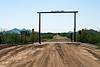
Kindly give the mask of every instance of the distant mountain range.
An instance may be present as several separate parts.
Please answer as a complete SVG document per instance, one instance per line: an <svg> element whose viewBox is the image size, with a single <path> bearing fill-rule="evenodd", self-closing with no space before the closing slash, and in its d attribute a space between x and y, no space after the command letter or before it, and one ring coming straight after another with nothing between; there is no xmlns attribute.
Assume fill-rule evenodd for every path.
<svg viewBox="0 0 100 67"><path fill-rule="evenodd" d="M15 28L6 32L12 33L16 33L20 34L20 31L22 30Z"/></svg>
<svg viewBox="0 0 100 67"><path fill-rule="evenodd" d="M6 32L13 33L21 34L19 33L22 31L26 31L26 29L19 29L15 28Z"/></svg>
<svg viewBox="0 0 100 67"><path fill-rule="evenodd" d="M90 29L86 31L89 31L87 32L93 33L97 33L98 31L91 29Z"/></svg>
<svg viewBox="0 0 100 67"><path fill-rule="evenodd" d="M20 34L21 31L28 31L24 28L25 29L20 29L14 28L14 29L6 31L7 32L11 33L15 33ZM90 29L85 31L92 33L95 33L100 32L92 29ZM31 30L28 30L29 32L30 31L31 33ZM69 33L68 31L67 33Z"/></svg>

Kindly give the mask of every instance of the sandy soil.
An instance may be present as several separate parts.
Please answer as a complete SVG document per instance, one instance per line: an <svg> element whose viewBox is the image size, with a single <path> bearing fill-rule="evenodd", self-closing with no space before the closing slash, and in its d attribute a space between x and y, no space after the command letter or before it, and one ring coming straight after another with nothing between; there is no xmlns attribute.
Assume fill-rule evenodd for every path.
<svg viewBox="0 0 100 67"><path fill-rule="evenodd" d="M87 47L86 45L82 44L78 45L80 44L71 43L61 42L55 42L49 43L51 42L46 42L41 45L37 44L39 43L34 44L24 45L12 46L1 49L0 50L0 67L100 67L100 50L93 48Z"/></svg>

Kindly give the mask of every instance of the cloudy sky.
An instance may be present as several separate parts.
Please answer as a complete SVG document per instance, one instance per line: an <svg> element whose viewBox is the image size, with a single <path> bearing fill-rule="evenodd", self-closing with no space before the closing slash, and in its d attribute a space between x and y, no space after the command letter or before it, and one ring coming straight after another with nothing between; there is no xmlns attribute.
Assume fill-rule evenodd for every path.
<svg viewBox="0 0 100 67"><path fill-rule="evenodd" d="M68 11L72 11L77 10L80 12L77 15L77 30L84 28L91 29L99 30L100 28L100 0L0 0L0 28L3 28L7 30L15 28L21 29L24 28L30 29L34 28L37 32L38 30L38 16L37 12L40 11L62 11L60 10ZM73 14L42 14L42 32L64 32L73 31Z"/></svg>

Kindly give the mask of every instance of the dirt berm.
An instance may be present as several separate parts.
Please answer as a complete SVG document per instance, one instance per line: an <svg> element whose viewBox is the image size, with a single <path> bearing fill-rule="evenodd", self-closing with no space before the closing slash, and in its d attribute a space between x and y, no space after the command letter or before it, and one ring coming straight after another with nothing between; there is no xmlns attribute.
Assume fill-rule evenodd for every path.
<svg viewBox="0 0 100 67"><path fill-rule="evenodd" d="M100 67L100 50L98 49L92 48L94 47L87 46L84 44L79 44L81 45L73 43L57 42L50 42L46 43L46 42L40 45L36 43L35 44L23 45L14 46L6 47L2 49L0 49L0 67Z"/></svg>

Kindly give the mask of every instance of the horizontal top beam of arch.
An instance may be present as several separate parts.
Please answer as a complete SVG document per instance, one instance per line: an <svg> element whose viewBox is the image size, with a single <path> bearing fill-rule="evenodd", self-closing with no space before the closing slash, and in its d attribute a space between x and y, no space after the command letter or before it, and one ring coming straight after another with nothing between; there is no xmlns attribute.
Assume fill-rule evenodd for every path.
<svg viewBox="0 0 100 67"><path fill-rule="evenodd" d="M51 11L49 12L36 12L39 13L78 13L78 11Z"/></svg>

